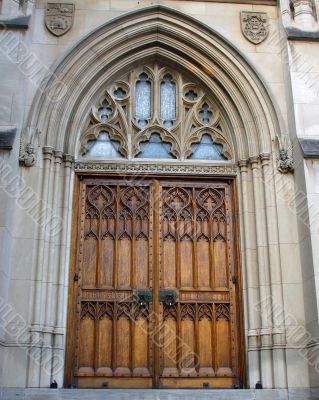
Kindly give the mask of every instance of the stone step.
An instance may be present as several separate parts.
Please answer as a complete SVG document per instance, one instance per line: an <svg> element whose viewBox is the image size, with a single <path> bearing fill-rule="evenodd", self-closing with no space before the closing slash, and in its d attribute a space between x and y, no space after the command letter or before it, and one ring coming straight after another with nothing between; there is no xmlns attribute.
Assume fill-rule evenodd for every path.
<svg viewBox="0 0 319 400"><path fill-rule="evenodd" d="M292 400L319 400L319 389L293 389L287 390L283 389L267 390L193 390L140 390L132 389L128 390L96 389L26 389L2 388L0 391L0 399L3 400L196 400Z"/></svg>

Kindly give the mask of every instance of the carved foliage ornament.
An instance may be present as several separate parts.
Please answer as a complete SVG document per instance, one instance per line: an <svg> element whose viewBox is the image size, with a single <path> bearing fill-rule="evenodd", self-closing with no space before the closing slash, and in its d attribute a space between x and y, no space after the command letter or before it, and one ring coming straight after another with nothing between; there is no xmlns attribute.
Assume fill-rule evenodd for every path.
<svg viewBox="0 0 319 400"><path fill-rule="evenodd" d="M269 33L268 17L267 13L259 12L241 12L241 28L244 36L251 42L255 44L258 44L264 41L267 37Z"/></svg>
<svg viewBox="0 0 319 400"><path fill-rule="evenodd" d="M71 28L73 24L75 7L73 3L47 3L46 9L45 20L45 24L47 28L53 35L57 36L61 36L68 32Z"/></svg>

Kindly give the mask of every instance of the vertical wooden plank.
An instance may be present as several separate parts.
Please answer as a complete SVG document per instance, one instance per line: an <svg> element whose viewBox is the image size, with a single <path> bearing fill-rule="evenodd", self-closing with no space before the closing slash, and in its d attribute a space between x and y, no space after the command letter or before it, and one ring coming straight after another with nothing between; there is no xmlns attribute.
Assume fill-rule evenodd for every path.
<svg viewBox="0 0 319 400"><path fill-rule="evenodd" d="M150 265L149 254L150 254L149 243L145 238L139 238L135 243L135 288L149 288L149 269Z"/></svg>
<svg viewBox="0 0 319 400"><path fill-rule="evenodd" d="M219 237L215 240L213 244L214 252L215 277L215 288L228 288L228 271L227 248L227 244L224 239Z"/></svg>
<svg viewBox="0 0 319 400"><path fill-rule="evenodd" d="M130 239L125 237L120 239L118 245L118 255L117 276L117 280L118 288L121 289L130 288L131 274L132 258L132 253L131 251L132 247L132 243Z"/></svg>
<svg viewBox="0 0 319 400"><path fill-rule="evenodd" d="M180 283L182 288L191 288L194 286L193 275L193 242L189 239L184 239L180 241L180 255L179 259L180 265Z"/></svg>
<svg viewBox="0 0 319 400"><path fill-rule="evenodd" d="M98 334L99 336L98 341L99 345L98 352L98 363L96 373L97 376L112 376L112 367L111 369L112 361L112 342L113 338L112 329L112 320L109 318L104 318L99 321Z"/></svg>
<svg viewBox="0 0 319 400"><path fill-rule="evenodd" d="M126 316L121 316L117 321L117 333L116 360L117 366L114 375L118 377L124 377L131 376L130 361L130 354L131 350L130 345L130 332L131 334L130 325L130 319L125 317Z"/></svg>
<svg viewBox="0 0 319 400"><path fill-rule="evenodd" d="M208 239L204 237L201 237L197 242L197 255L198 269L200 269L200 272L198 272L198 287L201 288L211 288L210 284L211 280L210 271L211 266L210 265L210 244Z"/></svg>
<svg viewBox="0 0 319 400"><path fill-rule="evenodd" d="M79 353L78 360L78 376L94 376L94 372L95 354L94 350L95 346L95 319L87 317L80 320L80 324L79 331L79 345L78 349Z"/></svg>
<svg viewBox="0 0 319 400"><path fill-rule="evenodd" d="M163 283L165 288L175 288L177 285L177 281L176 277L177 277L176 265L178 257L176 254L176 247L177 249L176 241L170 238L166 238L162 243L163 254L162 255L162 263Z"/></svg>
<svg viewBox="0 0 319 400"><path fill-rule="evenodd" d="M134 353L133 366L133 376L140 376L147 377L151 376L151 372L149 369L149 352L148 333L149 329L147 320L144 318L138 318L135 322L133 342L134 349L135 349Z"/></svg>
<svg viewBox="0 0 319 400"><path fill-rule="evenodd" d="M115 241L112 237L107 237L101 241L101 273L100 284L101 288L113 288L113 269L114 265L115 247Z"/></svg>

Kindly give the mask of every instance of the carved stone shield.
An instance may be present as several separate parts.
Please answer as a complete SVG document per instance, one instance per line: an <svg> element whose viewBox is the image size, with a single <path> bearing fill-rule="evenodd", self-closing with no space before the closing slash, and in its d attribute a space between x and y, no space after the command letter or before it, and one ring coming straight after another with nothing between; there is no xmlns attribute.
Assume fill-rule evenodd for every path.
<svg viewBox="0 0 319 400"><path fill-rule="evenodd" d="M61 36L65 34L65 33L69 31L73 24L74 16L74 12L75 8L73 3L47 3L46 9L45 22L47 28L53 35L57 36Z"/></svg>
<svg viewBox="0 0 319 400"><path fill-rule="evenodd" d="M264 41L267 37L269 33L268 18L267 13L259 12L241 12L241 28L244 35L249 41L255 44L258 44Z"/></svg>

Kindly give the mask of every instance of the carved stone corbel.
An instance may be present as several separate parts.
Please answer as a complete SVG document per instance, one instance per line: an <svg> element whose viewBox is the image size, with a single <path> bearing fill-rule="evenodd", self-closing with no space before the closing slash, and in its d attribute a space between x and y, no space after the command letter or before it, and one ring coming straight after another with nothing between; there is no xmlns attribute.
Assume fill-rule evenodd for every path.
<svg viewBox="0 0 319 400"><path fill-rule="evenodd" d="M288 135L281 135L281 137L277 136L277 138L279 146L279 156L277 159L277 168L279 172L283 174L292 173L294 172L294 163L292 151L292 146L289 138Z"/></svg>
<svg viewBox="0 0 319 400"><path fill-rule="evenodd" d="M30 134L30 128L27 128L25 133L22 137L21 141L19 161L21 166L30 167L34 166L37 160L37 154L38 140L40 133L39 129L35 129L33 133Z"/></svg>
<svg viewBox="0 0 319 400"><path fill-rule="evenodd" d="M26 167L30 167L36 164L36 158L35 149L32 143L27 143L20 157L19 158L20 163L24 165Z"/></svg>

